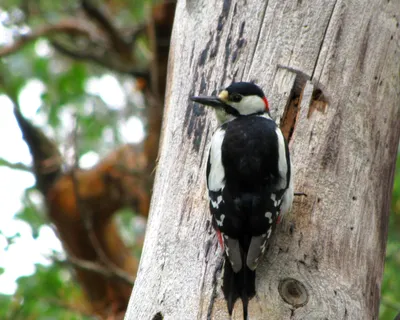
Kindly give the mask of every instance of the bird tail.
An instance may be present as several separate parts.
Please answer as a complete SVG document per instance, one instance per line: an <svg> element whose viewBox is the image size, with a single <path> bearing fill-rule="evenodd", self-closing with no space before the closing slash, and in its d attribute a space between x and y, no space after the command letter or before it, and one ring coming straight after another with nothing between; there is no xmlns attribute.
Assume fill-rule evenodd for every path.
<svg viewBox="0 0 400 320"><path fill-rule="evenodd" d="M243 265L240 271L236 273L233 271L232 266L228 258L225 256L224 270L223 281L223 292L227 303L229 314L232 315L233 308L235 303L238 298L241 298L243 306L243 319L247 320L248 314L248 303L251 298L255 296L255 272L248 268L246 264L246 255L242 252L242 257Z"/></svg>

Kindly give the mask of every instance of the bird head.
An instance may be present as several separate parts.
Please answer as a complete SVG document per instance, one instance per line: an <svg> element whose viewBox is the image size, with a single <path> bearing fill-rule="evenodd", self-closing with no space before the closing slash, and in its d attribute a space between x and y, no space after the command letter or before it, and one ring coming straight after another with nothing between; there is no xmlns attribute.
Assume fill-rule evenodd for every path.
<svg viewBox="0 0 400 320"><path fill-rule="evenodd" d="M196 96L189 98L193 101L204 105L213 107L217 115L218 120L222 123L237 117L255 114L269 113L269 107L268 102L262 90L256 84L248 82L234 82L216 96Z"/></svg>

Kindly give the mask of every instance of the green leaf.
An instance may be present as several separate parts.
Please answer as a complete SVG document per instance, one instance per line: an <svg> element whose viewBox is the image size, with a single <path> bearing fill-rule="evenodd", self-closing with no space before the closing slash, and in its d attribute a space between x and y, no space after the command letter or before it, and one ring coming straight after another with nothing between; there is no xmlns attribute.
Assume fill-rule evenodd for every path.
<svg viewBox="0 0 400 320"><path fill-rule="evenodd" d="M30 225L32 232L32 236L35 240L38 236L40 227L45 224L45 222L43 218L34 207L30 206L25 206L22 210L15 215L16 219L24 221Z"/></svg>
<svg viewBox="0 0 400 320"><path fill-rule="evenodd" d="M48 69L49 60L44 58L38 58L33 61L33 71L36 77L43 81L45 83L49 82L50 78L49 74Z"/></svg>

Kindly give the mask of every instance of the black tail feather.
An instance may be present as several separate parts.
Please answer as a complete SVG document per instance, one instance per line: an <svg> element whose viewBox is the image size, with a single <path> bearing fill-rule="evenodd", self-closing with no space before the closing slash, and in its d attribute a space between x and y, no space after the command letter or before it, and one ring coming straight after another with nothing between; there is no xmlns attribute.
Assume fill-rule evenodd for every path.
<svg viewBox="0 0 400 320"><path fill-rule="evenodd" d="M234 305L237 299L241 298L243 306L243 312L244 320L247 320L248 312L248 303L251 298L255 296L255 272L248 268L245 262L242 268L238 273L235 273L232 268L230 261L225 257L224 269L223 282L223 291L225 298L227 302L228 310L229 314L232 315ZM245 259L242 261L246 261Z"/></svg>

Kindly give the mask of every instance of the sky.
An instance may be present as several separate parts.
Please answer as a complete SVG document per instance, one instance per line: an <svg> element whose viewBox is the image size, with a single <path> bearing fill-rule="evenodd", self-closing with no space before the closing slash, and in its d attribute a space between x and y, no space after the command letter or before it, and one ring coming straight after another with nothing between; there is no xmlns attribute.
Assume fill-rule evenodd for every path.
<svg viewBox="0 0 400 320"><path fill-rule="evenodd" d="M17 288L16 281L21 276L34 274L36 263L47 265L52 262L47 258L53 251L62 252L62 245L49 226L40 227L38 239L33 239L31 227L25 222L13 218L23 207L22 200L26 189L34 186L35 180L31 173L0 166L0 202L1 206L0 223L0 270L4 269L0 277L0 293L13 294ZM23 140L22 135L13 114L12 103L7 96L0 94L0 158L13 163L20 162L27 165L31 165L31 157L27 146ZM111 109L120 110L126 106L128 97L127 88L119 83L115 76L111 74L106 74L100 77L91 77L86 84L86 90L92 94L98 95ZM44 83L37 79L30 79L21 91L19 98L19 102L23 115L37 125L43 127L46 123L46 115L40 112L41 100L41 95L45 89ZM119 124L119 132L124 142L131 143L140 143L144 137L144 129L142 121L137 116L133 116ZM94 149L83 155L80 159L80 167L85 168L90 168L98 162L99 156ZM1 21L2 13L0 9L0 46L13 40L9 31L2 26ZM44 40L39 40L35 47L37 54L45 56L51 54L51 49ZM37 207L43 208L42 196L35 190L31 195L31 199ZM68 125L73 115L73 106L61 114L62 122ZM6 237L11 237L19 233L12 244L8 245Z"/></svg>

